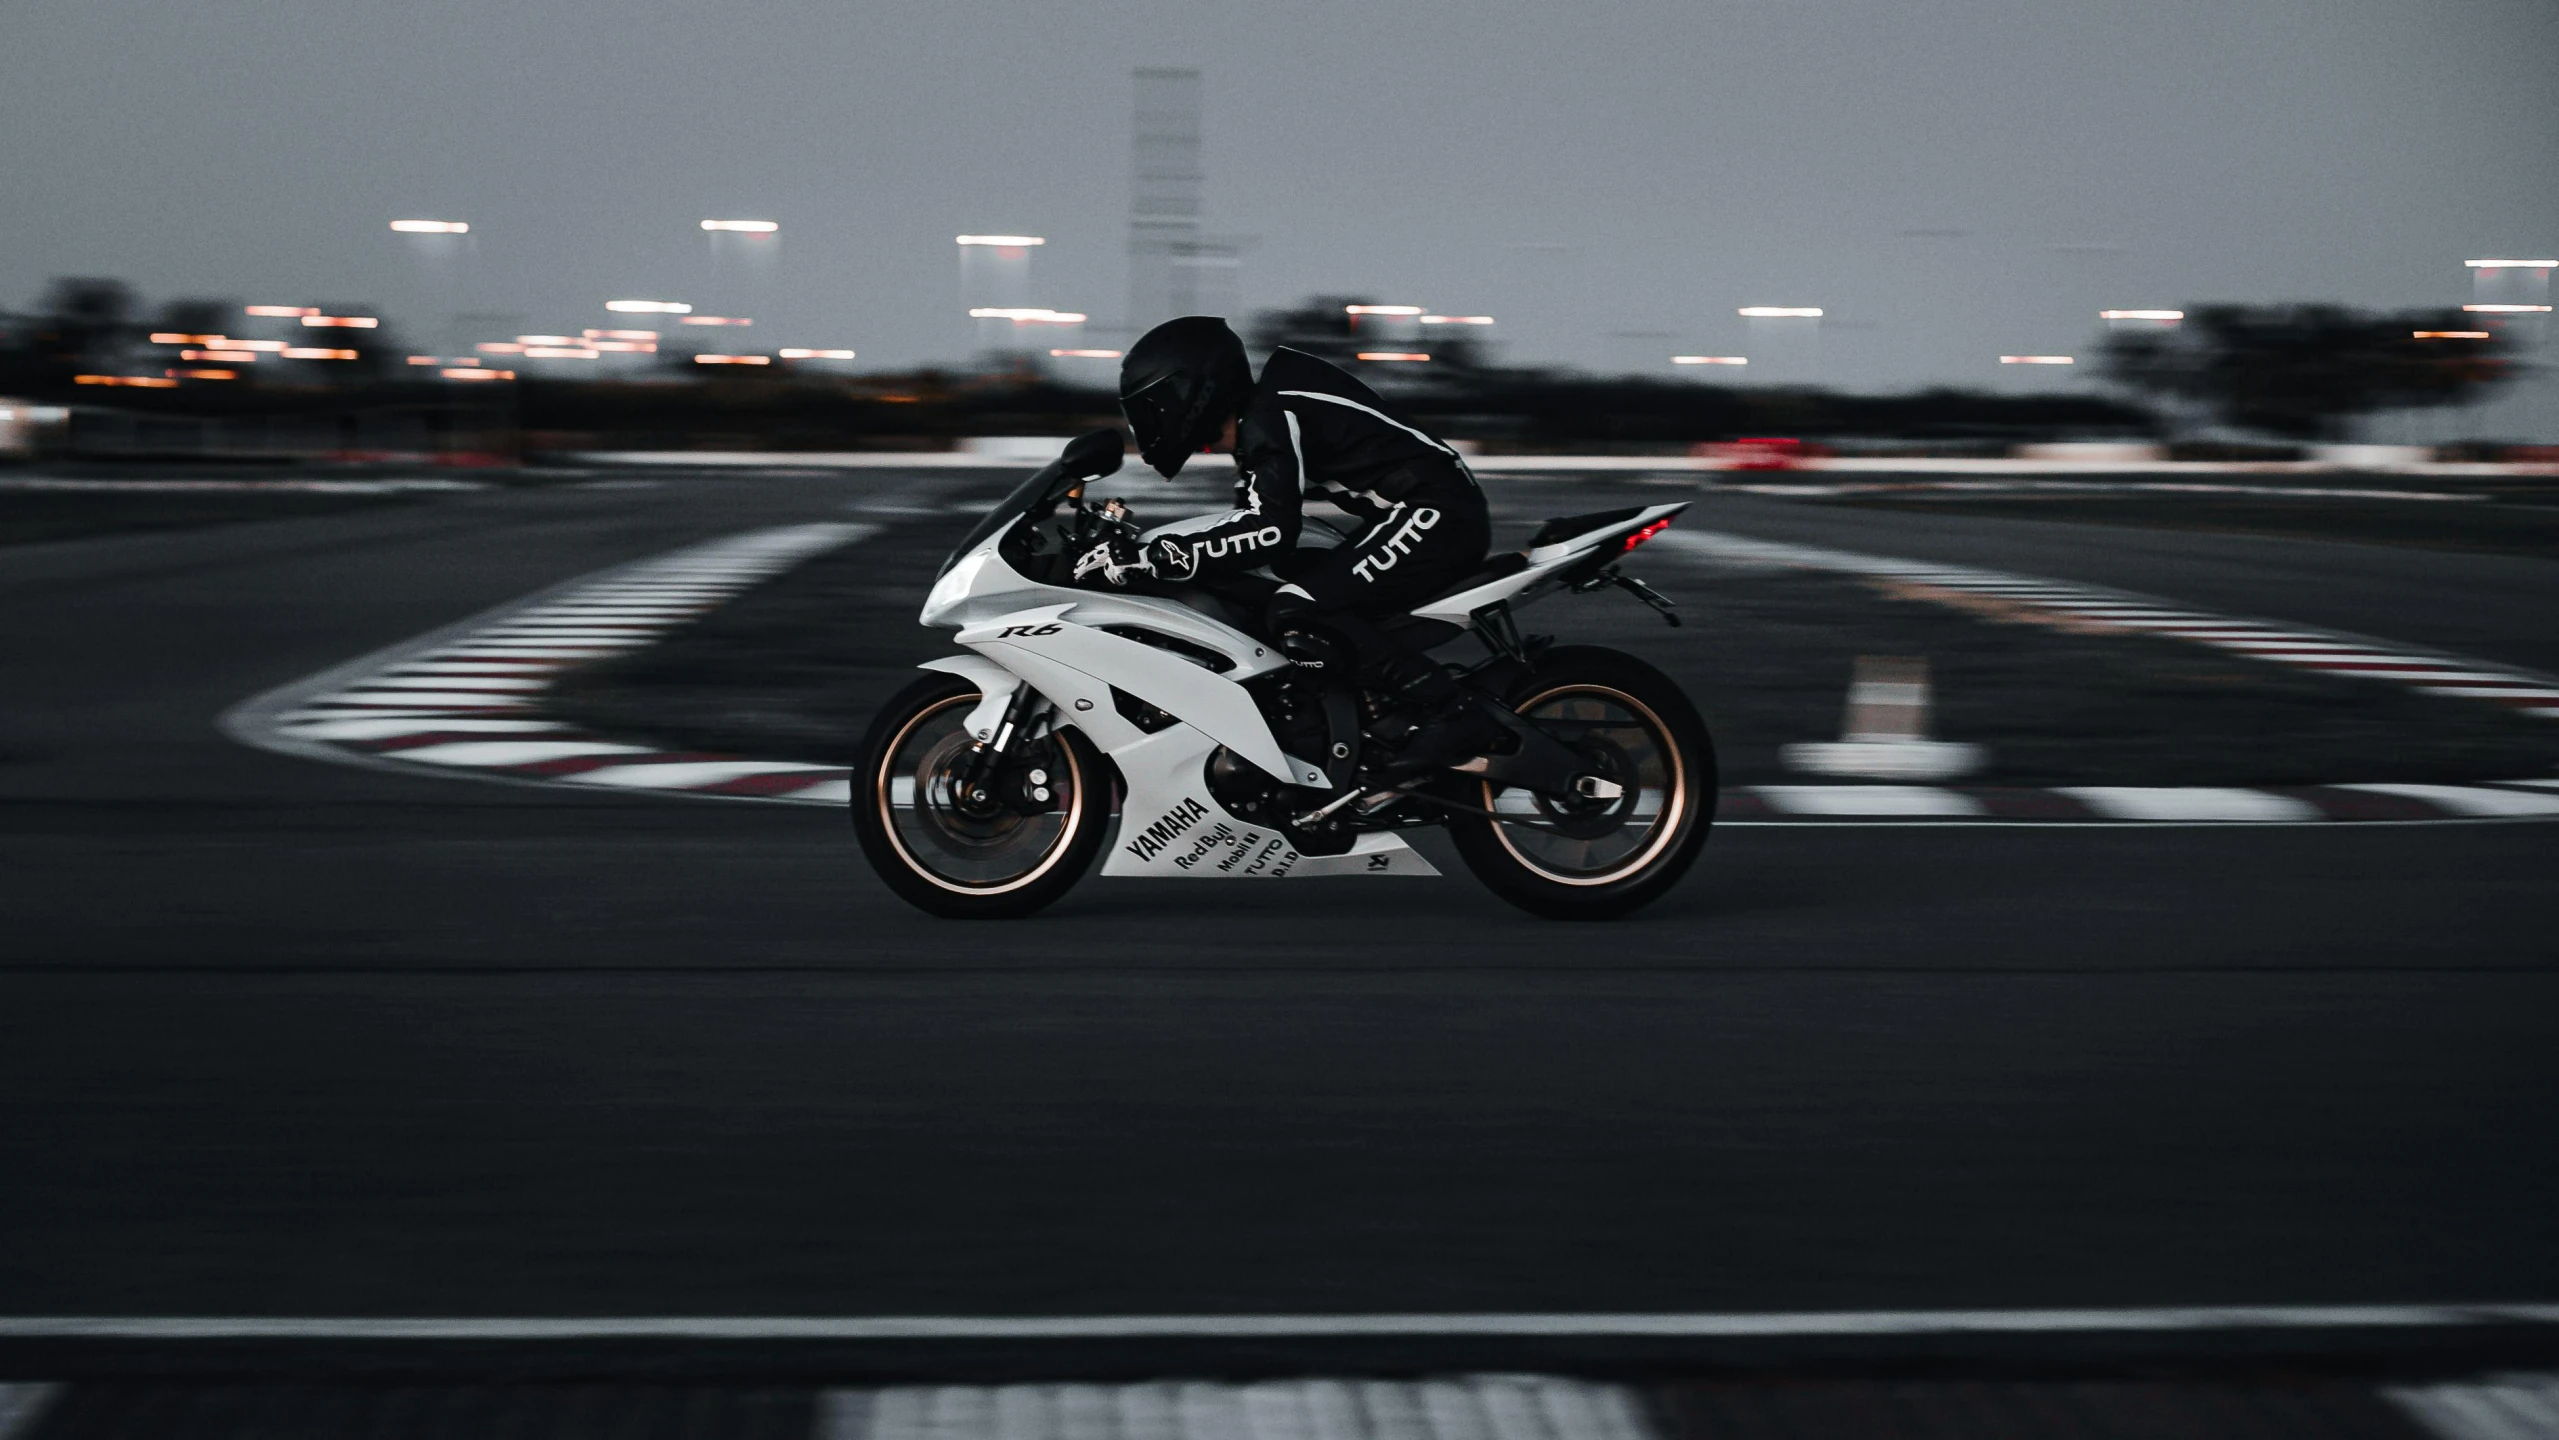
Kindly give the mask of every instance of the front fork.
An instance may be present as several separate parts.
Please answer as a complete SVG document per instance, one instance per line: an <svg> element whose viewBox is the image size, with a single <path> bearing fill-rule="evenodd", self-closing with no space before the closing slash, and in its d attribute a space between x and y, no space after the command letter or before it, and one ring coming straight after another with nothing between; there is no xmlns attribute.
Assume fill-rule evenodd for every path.
<svg viewBox="0 0 2559 1440"><path fill-rule="evenodd" d="M1037 767L1023 768L1010 764L1034 730L1041 698L1030 685L1018 685L990 739L974 745L954 777L960 794L974 807L1004 805L1034 812L1047 809L1055 793L1051 776Z"/></svg>

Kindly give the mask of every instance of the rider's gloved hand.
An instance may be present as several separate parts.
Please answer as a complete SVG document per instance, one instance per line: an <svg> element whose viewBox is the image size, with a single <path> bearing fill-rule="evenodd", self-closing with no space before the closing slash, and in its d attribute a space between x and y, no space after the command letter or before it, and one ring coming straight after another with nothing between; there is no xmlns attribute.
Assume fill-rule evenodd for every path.
<svg viewBox="0 0 2559 1440"><path fill-rule="evenodd" d="M1088 583L1088 577L1114 588L1126 588L1132 575L1153 574L1152 566L1136 544L1125 537L1114 534L1104 538L1076 560L1072 578L1079 585Z"/></svg>

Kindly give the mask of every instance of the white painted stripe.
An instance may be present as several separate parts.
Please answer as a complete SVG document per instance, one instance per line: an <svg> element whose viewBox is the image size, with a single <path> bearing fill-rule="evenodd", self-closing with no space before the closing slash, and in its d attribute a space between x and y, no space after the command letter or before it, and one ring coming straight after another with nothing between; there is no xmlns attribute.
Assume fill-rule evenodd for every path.
<svg viewBox="0 0 2559 1440"><path fill-rule="evenodd" d="M2363 783L2340 785L2333 788L2394 795L2423 801L2460 815L2486 817L2559 815L2559 794L2545 795L2534 792L2459 785L2408 783Z"/></svg>
<svg viewBox="0 0 2559 1440"><path fill-rule="evenodd" d="M399 760L452 766L499 767L594 756L648 753L649 747L596 741L562 740L558 741L469 741L432 745L398 752Z"/></svg>
<svg viewBox="0 0 2559 1440"><path fill-rule="evenodd" d="M58 1385L42 1383L0 1383L0 1440L12 1440L31 1433L38 1418L50 1405L61 1389Z"/></svg>
<svg viewBox="0 0 2559 1440"><path fill-rule="evenodd" d="M1723 561L1791 566L1911 581L2018 601L2089 623L2200 643L2251 658L2337 676L2394 681L2422 691L2478 699L2559 699L2551 677L2501 669L2456 657L2416 652L2353 636L2209 615L2171 607L2139 595L1997 572L1760 540L1721 532L1673 530L1655 544ZM2437 682L2455 682L2479 688L2426 690ZM2559 713L2532 708L2529 714Z"/></svg>
<svg viewBox="0 0 2559 1440"><path fill-rule="evenodd" d="M516 641L500 640L479 642L434 653L443 656L459 657L470 656L577 659L588 659L611 653L622 646L587 643L564 645L535 640Z"/></svg>
<svg viewBox="0 0 2559 1440"><path fill-rule="evenodd" d="M2413 1420L2441 1440L2559 1440L2559 1378L2548 1375L2514 1375L2478 1382L2387 1389L2382 1392Z"/></svg>
<svg viewBox="0 0 2559 1440"><path fill-rule="evenodd" d="M2322 820L2323 812L2307 801L2254 789L2201 787L2058 787L2058 793L2069 795L2100 814L2117 819L2140 821L2206 821L2251 823L2274 823Z"/></svg>
<svg viewBox="0 0 2559 1440"><path fill-rule="evenodd" d="M1779 810L1796 814L1878 816L1971 816L1986 813L1978 801L1958 792L1922 786L1880 785L1762 785L1751 788Z"/></svg>
<svg viewBox="0 0 2559 1440"><path fill-rule="evenodd" d="M307 722L287 722L285 732L304 739L358 741L390 739L405 735L437 733L535 733L565 729L559 722L537 720L423 717L370 717L320 720Z"/></svg>
<svg viewBox="0 0 2559 1440"><path fill-rule="evenodd" d="M2559 1301L2482 1303L1723 1313L1451 1313L1020 1316L610 1316L586 1317L0 1316L0 1338L523 1340L650 1338L761 1340L1201 1338L1456 1336L1548 1336L1767 1337L1944 1334L2048 1334L2248 1330L2427 1329L2559 1324Z"/></svg>
<svg viewBox="0 0 2559 1440"><path fill-rule="evenodd" d="M419 676L394 674L379 676L368 682L368 688L378 690L421 689L445 689L474 692L528 691L549 688L549 679L501 675L441 675Z"/></svg>
<svg viewBox="0 0 2559 1440"><path fill-rule="evenodd" d="M443 674L489 676L544 676L564 668L548 660L488 657L468 660L425 660L406 663L393 667L392 674Z"/></svg>
<svg viewBox="0 0 2559 1440"><path fill-rule="evenodd" d="M897 1386L878 1390L835 1390L820 1395L814 1434L818 1440L1653 1440L1636 1397L1620 1386L1537 1375L1487 1375L1413 1381L1316 1378L1239 1384L1169 1381L1122 1385Z"/></svg>
<svg viewBox="0 0 2559 1440"><path fill-rule="evenodd" d="M437 691L425 692L385 690L381 691L351 691L326 698L318 703L356 707L378 707L387 706L409 708L432 706L445 709L468 710L519 707L528 703L528 697L488 692Z"/></svg>
<svg viewBox="0 0 2559 1440"><path fill-rule="evenodd" d="M563 777L576 783L643 789L679 789L704 787L750 776L804 771L817 772L836 767L800 762L742 760L674 761L660 763L617 765Z"/></svg>
<svg viewBox="0 0 2559 1440"><path fill-rule="evenodd" d="M843 805L851 802L850 778L833 778L811 785L775 794L766 798L808 804Z"/></svg>

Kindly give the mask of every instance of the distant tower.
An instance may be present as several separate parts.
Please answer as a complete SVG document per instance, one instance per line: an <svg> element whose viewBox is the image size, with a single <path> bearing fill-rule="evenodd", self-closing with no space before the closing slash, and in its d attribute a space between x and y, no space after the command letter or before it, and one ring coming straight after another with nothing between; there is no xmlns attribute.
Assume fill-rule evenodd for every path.
<svg viewBox="0 0 2559 1440"><path fill-rule="evenodd" d="M1230 313L1236 300L1237 246L1202 234L1201 72L1196 69L1141 68L1134 71L1128 333L1132 337L1160 321L1186 313Z"/></svg>

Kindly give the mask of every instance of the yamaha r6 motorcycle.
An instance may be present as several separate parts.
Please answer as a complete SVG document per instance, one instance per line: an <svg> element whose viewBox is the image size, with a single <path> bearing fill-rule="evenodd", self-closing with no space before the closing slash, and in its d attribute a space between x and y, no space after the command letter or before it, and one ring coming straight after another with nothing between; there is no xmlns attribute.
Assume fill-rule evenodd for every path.
<svg viewBox="0 0 2559 1440"><path fill-rule="evenodd" d="M1486 657L1461 671L1502 727L1486 753L1452 769L1403 774L1392 763L1419 720L1329 671L1298 665L1254 629L1258 610L1203 585L1152 595L1071 588L1071 562L1109 533L1143 540L1122 504L1087 501L1085 483L1118 471L1123 443L1115 430L1084 435L986 515L942 566L919 622L955 630L966 653L925 663L929 674L888 702L871 724L852 783L851 814L867 857L894 891L923 910L950 917L1026 916L1059 897L1085 874L1110 829L1115 786L1122 818L1103 875L1234 879L1439 873L1399 832L1446 825L1465 864L1496 893L1531 912L1565 919L1619 916L1664 893L1693 862L1709 831L1718 783L1711 739L1694 706L1668 676L1628 654L1521 634L1515 609L1556 592L1625 588L1677 624L1670 604L1617 566L1686 507L1667 503L1549 520L1521 552L1498 554L1454 590L1385 625L1418 649L1473 635Z"/></svg>

